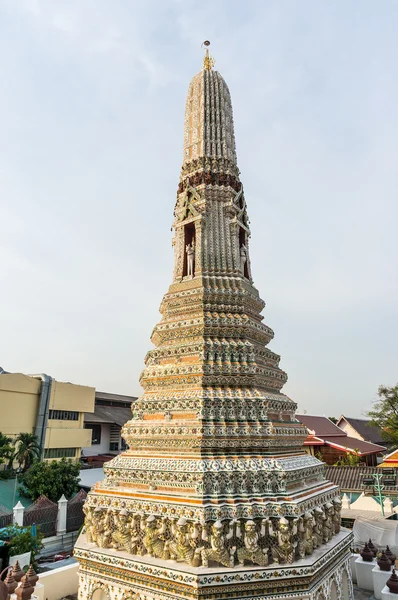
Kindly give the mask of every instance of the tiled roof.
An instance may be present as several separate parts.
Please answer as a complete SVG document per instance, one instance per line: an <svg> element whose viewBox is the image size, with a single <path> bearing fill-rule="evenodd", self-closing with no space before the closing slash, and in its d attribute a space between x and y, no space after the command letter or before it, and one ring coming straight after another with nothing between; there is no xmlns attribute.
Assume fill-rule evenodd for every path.
<svg viewBox="0 0 398 600"><path fill-rule="evenodd" d="M322 438L327 445L335 447L344 449L352 452L358 449L358 454L361 455L372 454L381 452L385 450L385 447L374 444L344 435L339 436L341 437L333 436L323 436Z"/></svg>
<svg viewBox="0 0 398 600"><path fill-rule="evenodd" d="M311 433L318 437L331 436L340 436L345 435L343 431L339 428L331 421L327 417L321 416L314 416L304 414L306 415L296 415L296 418L304 424Z"/></svg>
<svg viewBox="0 0 398 600"><path fill-rule="evenodd" d="M381 452L385 450L384 446L374 444L350 437L341 429L326 417L307 415L296 415L296 418L302 422L307 427L309 434L305 442L307 446L324 444L352 452L357 449L360 455L372 454Z"/></svg>
<svg viewBox="0 0 398 600"><path fill-rule="evenodd" d="M365 419L361 419L346 417L344 414L339 421L344 418L358 433L365 440L377 444L381 444L385 443L381 434L381 430L376 426L370 424L370 420Z"/></svg>
<svg viewBox="0 0 398 600"><path fill-rule="evenodd" d="M377 467L368 467L346 466L336 467L330 466L326 468L325 475L326 479L332 482L340 487L341 491L364 491L364 487L362 484L363 475L380 474L381 470ZM397 487L389 487L385 486L383 493L385 494L388 490L397 492ZM398 474L398 470L396 470L396 475Z"/></svg>

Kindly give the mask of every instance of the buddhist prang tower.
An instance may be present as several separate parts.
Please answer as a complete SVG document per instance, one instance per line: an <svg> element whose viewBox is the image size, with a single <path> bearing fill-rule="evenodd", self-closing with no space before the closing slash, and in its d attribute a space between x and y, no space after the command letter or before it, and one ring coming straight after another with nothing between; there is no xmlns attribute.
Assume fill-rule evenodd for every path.
<svg viewBox="0 0 398 600"><path fill-rule="evenodd" d="M341 504L337 487L324 478L324 464L302 450L307 431L295 417L296 404L280 391L288 378L279 366L280 357L267 347L274 335L261 316L264 305L253 283L250 256L250 230L245 197L237 163L231 100L228 88L207 50L202 70L190 82L186 104L184 130L184 155L174 214L174 278L161 304L161 320L152 333L154 348L148 352L140 380L145 392L132 407L132 419L124 426L123 435L129 449L105 465L106 477L91 490L85 506L86 524L74 550L80 565L79 600L272 599L322 600L353 599L349 562L351 534L340 527Z"/></svg>

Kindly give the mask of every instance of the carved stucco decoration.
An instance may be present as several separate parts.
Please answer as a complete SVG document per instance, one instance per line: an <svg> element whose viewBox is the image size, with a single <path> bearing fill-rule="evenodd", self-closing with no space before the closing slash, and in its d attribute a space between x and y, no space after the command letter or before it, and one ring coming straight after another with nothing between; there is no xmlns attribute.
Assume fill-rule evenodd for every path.
<svg viewBox="0 0 398 600"><path fill-rule="evenodd" d="M318 551L317 564L330 568L329 581L319 586L319 596L329 600L332 579L340 590L342 565L347 563L349 540L324 551L341 533L338 488L324 479L324 465L302 450L307 430L295 417L296 404L281 391L288 377L280 367L280 356L268 348L275 334L263 321L262 311L265 305L253 283L250 255L250 232L247 205L237 165L231 101L228 87L219 73L210 69L196 75L189 86L184 125L184 158L174 211L174 268L172 282L160 305L161 319L152 332L153 349L148 351L140 381L145 393L132 405L132 417L122 429L128 450L105 465L105 479L97 484L90 493L86 502L85 549L75 549L82 566L81 584L88 594L87 582L94 582L106 574L112 600L125 599L129 589L122 583L128 580L134 596L148 584L143 579L157 573L157 581L173 577L173 587L157 583L156 591L140 593L139 598L182 598L187 590L175 592L175 585L194 585L189 572L215 566L221 572L236 573L241 586L257 585L255 575L266 580L267 569L292 568ZM185 576L171 575L173 562L184 566ZM255 569L240 581L241 569ZM192 250L189 270L187 258L187 246ZM129 559L137 561L126 570ZM224 594L232 580L226 579ZM309 576L304 568L296 572ZM289 598L295 597L291 588Z"/></svg>

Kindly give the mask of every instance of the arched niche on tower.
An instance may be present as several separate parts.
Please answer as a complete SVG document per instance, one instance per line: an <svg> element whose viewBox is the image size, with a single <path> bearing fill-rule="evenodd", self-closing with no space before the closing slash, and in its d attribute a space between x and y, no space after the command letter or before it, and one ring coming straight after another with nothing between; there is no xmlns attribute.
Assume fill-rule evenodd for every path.
<svg viewBox="0 0 398 600"><path fill-rule="evenodd" d="M239 253L240 263L240 269L242 274L245 278L249 279L248 254L248 235L246 230L241 226L239 226L238 235L239 239L238 240Z"/></svg>
<svg viewBox="0 0 398 600"><path fill-rule="evenodd" d="M333 580L331 584L330 595L330 600L339 600L338 594L337 591L337 587L335 581Z"/></svg>
<svg viewBox="0 0 398 600"><path fill-rule="evenodd" d="M110 600L110 596L107 590L102 587L97 587L93 592L91 596L90 595L90 600Z"/></svg>
<svg viewBox="0 0 398 600"><path fill-rule="evenodd" d="M342 599L345 600L350 600L351 597L350 592L350 588L348 576L346 570L344 570L342 576Z"/></svg>
<svg viewBox="0 0 398 600"><path fill-rule="evenodd" d="M184 249L183 274L182 272L182 277L190 276L194 276L195 270L195 254L196 240L195 223L191 221L185 224L183 229Z"/></svg>

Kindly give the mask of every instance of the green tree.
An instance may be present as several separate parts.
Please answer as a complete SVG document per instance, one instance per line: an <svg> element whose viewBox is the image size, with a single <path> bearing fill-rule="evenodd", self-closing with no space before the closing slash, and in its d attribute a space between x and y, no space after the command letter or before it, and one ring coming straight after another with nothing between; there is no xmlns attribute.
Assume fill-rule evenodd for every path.
<svg viewBox="0 0 398 600"><path fill-rule="evenodd" d="M11 462L12 467L12 462L14 455L14 449L12 445L12 439L1 433L0 434L0 464L4 464L7 460L9 467Z"/></svg>
<svg viewBox="0 0 398 600"><path fill-rule="evenodd" d="M37 438L34 434L28 433L20 433L16 438L14 443L16 448L14 459L18 462L19 467L22 467L24 472L27 471L34 461L40 459L41 450Z"/></svg>
<svg viewBox="0 0 398 600"><path fill-rule="evenodd" d="M23 486L22 491L26 496L35 500L43 494L53 502L57 502L63 494L68 498L72 497L79 489L80 471L80 465L64 458L59 461L46 462L36 462L21 476L20 480Z"/></svg>
<svg viewBox="0 0 398 600"><path fill-rule="evenodd" d="M378 427L381 431L382 436L386 441L388 443L396 447L398 446L398 384L393 387L388 387L381 385L378 389L378 400L376 400L372 409L367 414L370 419L372 424Z"/></svg>
<svg viewBox="0 0 398 600"><path fill-rule="evenodd" d="M359 453L358 449L354 449L354 452L348 452L346 455L342 456L338 460L333 466L359 466L361 461L361 457Z"/></svg>
<svg viewBox="0 0 398 600"><path fill-rule="evenodd" d="M9 546L9 555L13 556L30 552L32 553L32 562L35 568L35 558L38 553L43 547L43 535L40 531L39 527L36 528L36 535L32 535L32 527L20 527L17 525L11 525L1 530L1 539L8 542Z"/></svg>

